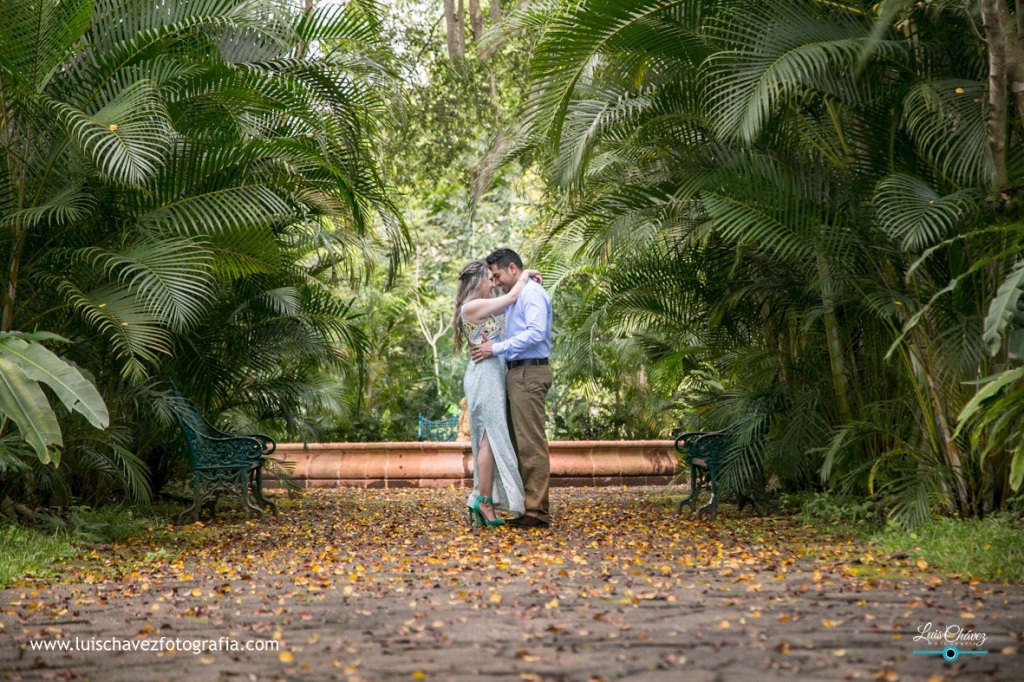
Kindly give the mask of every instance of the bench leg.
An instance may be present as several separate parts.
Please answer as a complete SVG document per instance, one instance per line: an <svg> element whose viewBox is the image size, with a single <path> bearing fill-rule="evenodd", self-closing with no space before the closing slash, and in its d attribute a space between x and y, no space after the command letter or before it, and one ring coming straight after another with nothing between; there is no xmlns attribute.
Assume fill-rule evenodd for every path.
<svg viewBox="0 0 1024 682"><path fill-rule="evenodd" d="M691 463L690 471L691 492L689 496L679 501L677 505L677 514L682 514L683 505L688 503L691 509L691 513L695 513L697 500L702 488L702 476L698 475L697 469Z"/></svg>
<svg viewBox="0 0 1024 682"><path fill-rule="evenodd" d="M192 505L187 509L179 513L176 517L175 522L178 524L184 524L187 517L190 524L199 521L200 501L199 495L195 493Z"/></svg>
<svg viewBox="0 0 1024 682"><path fill-rule="evenodd" d="M250 498L249 469L239 469L234 477L234 486L247 519L254 515L259 517L263 517L263 510L259 507L253 504Z"/></svg>
<svg viewBox="0 0 1024 682"><path fill-rule="evenodd" d="M184 523L187 517L189 523L194 523L199 520L199 513L203 503L203 482L199 473L193 472L193 505L179 514L174 520L178 523Z"/></svg>
<svg viewBox="0 0 1024 682"><path fill-rule="evenodd" d="M186 517L193 523L199 520L202 510L208 510L211 518L215 520L217 502L222 494L229 494L238 498L247 517L263 515L263 509L254 505L250 499L249 469L240 467L235 470L228 468L201 471L194 474L194 495L192 505L177 516L177 522L181 524Z"/></svg>
<svg viewBox="0 0 1024 682"><path fill-rule="evenodd" d="M253 494L258 504L265 509L270 509L275 517L278 515L278 508L276 503L264 497L262 493L262 463L250 471L250 484Z"/></svg>
<svg viewBox="0 0 1024 682"><path fill-rule="evenodd" d="M718 501L716 493L712 493L712 497L710 501L701 507L697 513L697 517L699 518L705 514L711 522L714 522L717 516L717 505Z"/></svg>
<svg viewBox="0 0 1024 682"><path fill-rule="evenodd" d="M707 515L708 519L713 523L717 516L717 510L719 499L719 488L717 482L713 476L710 483L711 497L709 502L702 506L697 513L698 518L703 515Z"/></svg>

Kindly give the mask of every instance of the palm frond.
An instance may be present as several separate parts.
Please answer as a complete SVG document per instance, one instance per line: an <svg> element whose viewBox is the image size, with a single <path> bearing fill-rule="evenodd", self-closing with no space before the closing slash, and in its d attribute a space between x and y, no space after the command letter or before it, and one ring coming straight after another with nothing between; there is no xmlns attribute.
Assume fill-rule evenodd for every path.
<svg viewBox="0 0 1024 682"><path fill-rule="evenodd" d="M987 142L987 99L984 83L959 79L942 79L918 84L908 92L902 104L903 117L902 124L921 155L944 179L955 187L986 186L994 176L994 166Z"/></svg>
<svg viewBox="0 0 1024 682"><path fill-rule="evenodd" d="M927 248L957 232L959 226L977 214L977 194L972 190L961 190L942 196L920 178L906 174L893 174L882 179L877 185L874 200L882 226L894 238L902 241L905 250L918 251Z"/></svg>
<svg viewBox="0 0 1024 682"><path fill-rule="evenodd" d="M861 99L863 86L856 77L856 66L861 56L866 35L866 27L851 17L825 11L820 4L801 0L789 0L767 4L754 2L737 4L715 18L708 31L728 48L713 55L708 59L707 89L712 114L720 134L750 143L756 139L785 98L807 90L851 102ZM876 53L899 53L900 47L894 43L875 41L873 48Z"/></svg>
<svg viewBox="0 0 1024 682"><path fill-rule="evenodd" d="M82 249L75 256L88 262L122 285L155 316L166 321L169 327L180 330L196 323L213 294L211 271L213 263L212 255L201 241L187 239L166 238L158 240L143 239L114 253L97 247Z"/></svg>

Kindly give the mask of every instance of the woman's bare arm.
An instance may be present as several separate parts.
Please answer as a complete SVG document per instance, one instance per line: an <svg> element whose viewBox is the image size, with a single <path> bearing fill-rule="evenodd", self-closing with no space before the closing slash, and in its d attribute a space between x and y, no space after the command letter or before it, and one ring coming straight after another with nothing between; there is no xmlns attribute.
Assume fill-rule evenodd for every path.
<svg viewBox="0 0 1024 682"><path fill-rule="evenodd" d="M463 312L467 320L472 324L482 324L486 318L502 312L504 308L515 302L528 281L532 279L542 284L542 276L537 270L524 270L511 290L504 295L494 298L475 299L468 302L463 306Z"/></svg>

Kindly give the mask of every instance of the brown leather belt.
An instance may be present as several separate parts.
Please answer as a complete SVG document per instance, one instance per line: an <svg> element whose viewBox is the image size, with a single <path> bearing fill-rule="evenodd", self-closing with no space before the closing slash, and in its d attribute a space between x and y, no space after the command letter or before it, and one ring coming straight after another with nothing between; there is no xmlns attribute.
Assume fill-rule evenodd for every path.
<svg viewBox="0 0 1024 682"><path fill-rule="evenodd" d="M540 366L549 364L549 361L546 357L541 359L528 359L508 361L506 363L508 369L513 369L522 366Z"/></svg>

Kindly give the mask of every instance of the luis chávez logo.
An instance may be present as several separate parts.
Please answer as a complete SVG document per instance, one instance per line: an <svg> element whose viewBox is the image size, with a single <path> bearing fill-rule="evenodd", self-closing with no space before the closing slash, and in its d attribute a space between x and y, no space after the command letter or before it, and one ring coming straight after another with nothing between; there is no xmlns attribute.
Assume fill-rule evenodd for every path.
<svg viewBox="0 0 1024 682"><path fill-rule="evenodd" d="M912 639L916 642L924 642L931 646L939 648L913 651L916 655L939 655L945 660L951 662L956 660L963 655L973 655L988 654L988 650L981 650L987 639L987 634L954 624L943 628L934 626L930 622L918 628L919 634Z"/></svg>

